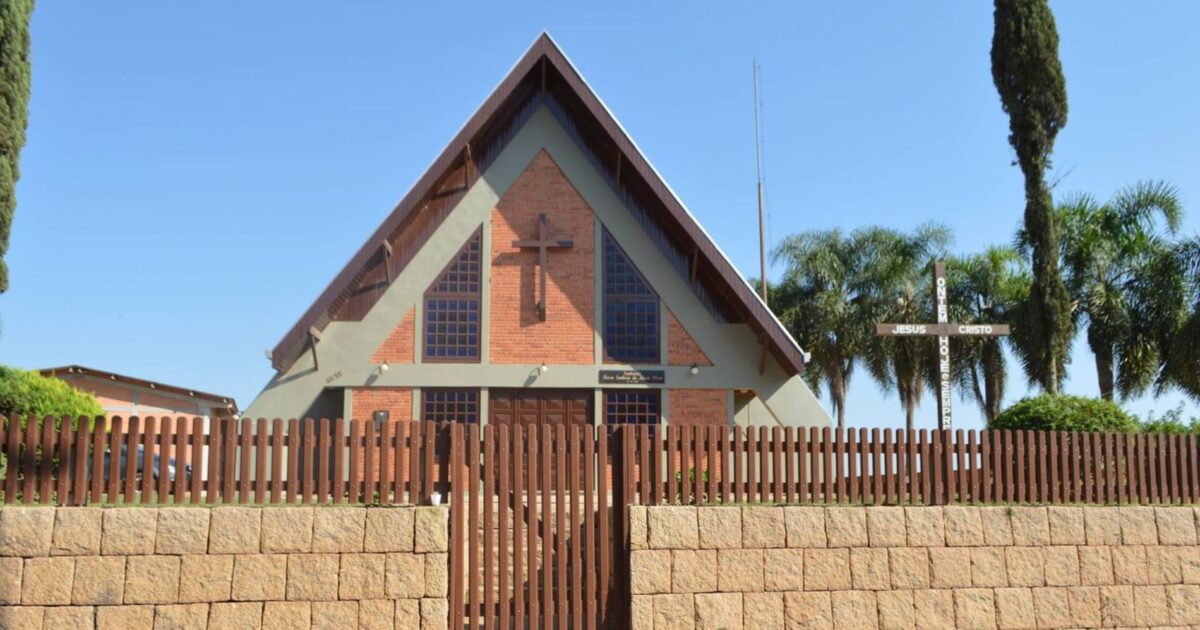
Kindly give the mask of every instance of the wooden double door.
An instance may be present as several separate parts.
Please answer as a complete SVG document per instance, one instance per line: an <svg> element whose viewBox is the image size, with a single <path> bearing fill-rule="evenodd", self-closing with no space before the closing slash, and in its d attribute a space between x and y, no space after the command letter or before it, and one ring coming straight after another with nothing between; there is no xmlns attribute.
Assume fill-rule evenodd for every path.
<svg viewBox="0 0 1200 630"><path fill-rule="evenodd" d="M562 425L568 426L575 425L592 426L594 414L594 391L586 389L546 389L512 388L512 389L489 389L489 423L513 426Z"/></svg>

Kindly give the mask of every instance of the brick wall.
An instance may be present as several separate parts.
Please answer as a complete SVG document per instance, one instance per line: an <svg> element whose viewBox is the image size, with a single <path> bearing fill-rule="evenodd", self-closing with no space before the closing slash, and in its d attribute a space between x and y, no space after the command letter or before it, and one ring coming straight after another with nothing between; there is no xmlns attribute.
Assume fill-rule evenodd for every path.
<svg viewBox="0 0 1200 630"><path fill-rule="evenodd" d="M372 420L374 410L389 410L389 421L412 421L412 404L414 392L409 388L385 387L366 387L351 389L351 409L352 419L361 420Z"/></svg>
<svg viewBox="0 0 1200 630"><path fill-rule="evenodd" d="M388 410L390 423L412 421L412 403L415 393L413 389L390 387L364 387L351 390L351 419L369 421L373 421L373 412L377 410ZM389 450L383 453L379 465L385 470L390 470L394 463L395 451ZM365 473L365 460L360 458L357 469L360 476Z"/></svg>
<svg viewBox="0 0 1200 630"><path fill-rule="evenodd" d="M141 629L160 628L295 628L299 627L380 628L446 628L448 619L448 511L444 508L121 508L5 508L0 513L0 627L11 630L53 628Z"/></svg>
<svg viewBox="0 0 1200 630"><path fill-rule="evenodd" d="M721 389L670 389L669 394L669 422L673 425L726 425L728 421L728 400L731 390Z"/></svg>
<svg viewBox="0 0 1200 630"><path fill-rule="evenodd" d="M1194 627L1200 624L1200 545L1196 544L1200 507L770 507L636 507L631 509L631 591L634 628L941 628Z"/></svg>
<svg viewBox="0 0 1200 630"><path fill-rule="evenodd" d="M371 357L371 362L377 364L385 362L401 364L408 364L414 362L415 342L414 322L415 318L415 309L409 309L396 326Z"/></svg>
<svg viewBox="0 0 1200 630"><path fill-rule="evenodd" d="M593 212L548 154L542 150L502 198L492 213L490 300L490 362L500 364L541 364L591 364L594 359L594 221ZM547 321L540 321L536 309L540 288L539 254L536 249L519 249L511 244L516 240L537 238L539 213L548 214L549 237L562 237L574 240L574 248L548 251Z"/></svg>
<svg viewBox="0 0 1200 630"><path fill-rule="evenodd" d="M711 361L670 310L666 310L667 324L668 360L669 365L690 365L694 363L703 366L712 366Z"/></svg>

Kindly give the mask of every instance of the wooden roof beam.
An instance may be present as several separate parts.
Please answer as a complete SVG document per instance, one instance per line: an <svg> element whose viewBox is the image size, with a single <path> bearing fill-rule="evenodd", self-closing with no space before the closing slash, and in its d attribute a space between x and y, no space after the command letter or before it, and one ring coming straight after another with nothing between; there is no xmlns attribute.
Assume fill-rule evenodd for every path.
<svg viewBox="0 0 1200 630"><path fill-rule="evenodd" d="M384 239L381 243L381 247L383 256L386 282L390 285L392 281L391 270L391 261L393 254L393 249L388 240Z"/></svg>
<svg viewBox="0 0 1200 630"><path fill-rule="evenodd" d="M317 344L321 338L321 331L315 327L310 327L308 334L308 342L312 355L315 371L319 371L318 355L317 350Z"/></svg>

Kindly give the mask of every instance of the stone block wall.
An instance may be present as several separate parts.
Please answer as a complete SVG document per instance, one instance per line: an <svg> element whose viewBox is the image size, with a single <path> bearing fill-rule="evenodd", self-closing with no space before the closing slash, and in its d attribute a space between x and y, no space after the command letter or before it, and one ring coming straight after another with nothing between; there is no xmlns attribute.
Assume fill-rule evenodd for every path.
<svg viewBox="0 0 1200 630"><path fill-rule="evenodd" d="M360 507L236 507L102 508L6 507L0 510L0 629L87 628L132 630L158 628L296 628L300 627L375 628L446 628L448 616L448 510L443 507L364 508Z"/></svg>
<svg viewBox="0 0 1200 630"><path fill-rule="evenodd" d="M1039 628L1200 626L1200 548L1197 537L1200 507L685 507L657 506L630 509L632 628Z"/></svg>

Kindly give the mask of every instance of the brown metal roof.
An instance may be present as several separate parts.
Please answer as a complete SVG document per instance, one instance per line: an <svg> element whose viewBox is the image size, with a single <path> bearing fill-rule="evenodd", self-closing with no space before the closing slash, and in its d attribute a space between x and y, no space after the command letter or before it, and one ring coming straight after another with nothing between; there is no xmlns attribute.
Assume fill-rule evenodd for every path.
<svg viewBox="0 0 1200 630"><path fill-rule="evenodd" d="M693 254L693 277L702 282L723 315L731 321L744 321L754 329L773 356L793 375L804 369L803 351L681 202L548 34L543 32L396 207L271 352L272 365L279 371L287 370L304 349L310 330L321 331L330 320L360 320L478 176L480 157L489 146L503 135L505 127L531 93L551 91L579 124L578 132L595 155L612 156L616 184L639 199L652 219L679 250Z"/></svg>
<svg viewBox="0 0 1200 630"><path fill-rule="evenodd" d="M220 409L228 409L232 415L237 415L238 408L234 398L137 378L106 371L75 365L62 366L37 370L42 376L56 378L68 374L92 376L98 378L142 387L208 401L218 403Z"/></svg>

